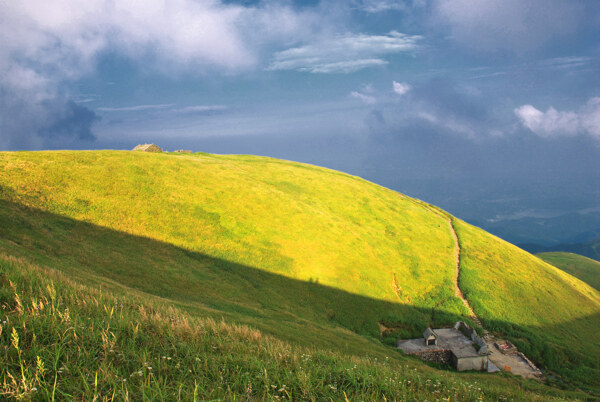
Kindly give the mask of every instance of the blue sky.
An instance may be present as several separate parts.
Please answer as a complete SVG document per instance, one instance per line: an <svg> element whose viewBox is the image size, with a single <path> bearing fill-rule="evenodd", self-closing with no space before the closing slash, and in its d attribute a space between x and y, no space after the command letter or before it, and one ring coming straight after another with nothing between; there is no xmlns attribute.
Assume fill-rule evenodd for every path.
<svg viewBox="0 0 600 402"><path fill-rule="evenodd" d="M0 3L0 150L131 148L140 142L154 142L166 148L225 153L253 153L303 161L346 171L407 193L421 197L469 217L468 205L508 198L520 200L502 204L504 213L544 210L551 215L600 207L600 4L595 0L476 1L472 0L232 1L178 0L55 2L25 1ZM490 220L500 213L491 207L474 215Z"/></svg>

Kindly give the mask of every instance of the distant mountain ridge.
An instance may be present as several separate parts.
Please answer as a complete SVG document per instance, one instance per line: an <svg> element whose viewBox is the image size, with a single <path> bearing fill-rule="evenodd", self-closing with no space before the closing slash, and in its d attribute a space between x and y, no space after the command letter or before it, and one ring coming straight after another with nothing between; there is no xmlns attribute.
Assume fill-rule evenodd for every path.
<svg viewBox="0 0 600 402"><path fill-rule="evenodd" d="M492 222L484 220L473 220L472 223L514 244L521 245L534 244L549 247L565 244L577 244L590 242L596 239L600 239L600 212L590 212L588 213L570 213L554 217L526 217L515 219L504 219Z"/></svg>
<svg viewBox="0 0 600 402"><path fill-rule="evenodd" d="M547 246L531 243L518 244L519 247L533 254L549 252L566 252L576 254L593 259L593 260L600 261L600 238L583 243L577 243L561 244L554 246Z"/></svg>

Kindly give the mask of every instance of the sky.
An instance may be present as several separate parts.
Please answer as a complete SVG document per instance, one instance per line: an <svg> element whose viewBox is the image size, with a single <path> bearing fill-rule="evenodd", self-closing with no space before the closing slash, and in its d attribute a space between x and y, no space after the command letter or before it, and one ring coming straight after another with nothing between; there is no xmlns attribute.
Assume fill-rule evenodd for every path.
<svg viewBox="0 0 600 402"><path fill-rule="evenodd" d="M405 0L226 1L176 0L114 1L104 0L72 1L0 0L0 150L83 149L132 149L136 144L152 142L169 150L182 148L213 153L248 153L301 161L344 171L436 204L482 226L504 220L600 212L600 2L596 0ZM600 234L600 217L595 221Z"/></svg>

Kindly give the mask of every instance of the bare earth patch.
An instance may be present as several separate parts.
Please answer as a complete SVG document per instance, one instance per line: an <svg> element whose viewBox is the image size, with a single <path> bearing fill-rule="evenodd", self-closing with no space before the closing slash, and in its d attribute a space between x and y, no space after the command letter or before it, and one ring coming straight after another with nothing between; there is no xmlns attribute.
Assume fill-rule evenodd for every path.
<svg viewBox="0 0 600 402"><path fill-rule="evenodd" d="M515 375L519 375L525 378L532 378L539 379L542 373L535 366L527 361L520 352L513 354L502 354L495 345L493 341L487 342L490 351L489 360L501 370L504 371L509 371Z"/></svg>

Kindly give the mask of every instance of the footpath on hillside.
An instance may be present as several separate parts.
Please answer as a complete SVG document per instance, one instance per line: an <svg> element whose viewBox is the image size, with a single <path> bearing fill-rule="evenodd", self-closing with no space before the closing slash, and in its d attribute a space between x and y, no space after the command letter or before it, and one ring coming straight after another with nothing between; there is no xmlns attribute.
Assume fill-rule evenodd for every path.
<svg viewBox="0 0 600 402"><path fill-rule="evenodd" d="M541 378L543 373L523 354L519 352L511 354L503 354L496 345L501 341L496 341L495 337L484 328L482 323L475 313L462 291L459 284L460 280L461 250L460 242L454 226L454 222L453 217L434 208L419 200L414 200L422 207L447 221L454 243L454 254L455 272L454 279L455 295L461 299L463 303L469 311L469 317L483 332L483 338L487 345L490 352L489 359L492 364L500 370L508 371L526 378Z"/></svg>

